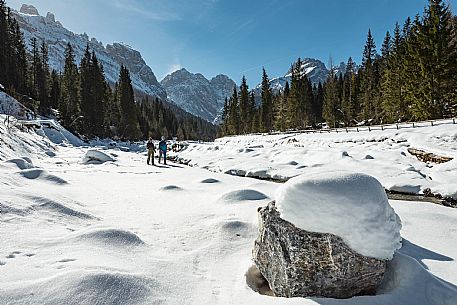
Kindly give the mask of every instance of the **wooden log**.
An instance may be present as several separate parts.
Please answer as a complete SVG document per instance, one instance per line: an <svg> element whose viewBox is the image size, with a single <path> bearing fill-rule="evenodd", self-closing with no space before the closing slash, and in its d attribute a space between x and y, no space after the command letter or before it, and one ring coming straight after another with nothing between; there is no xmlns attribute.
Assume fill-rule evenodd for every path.
<svg viewBox="0 0 457 305"><path fill-rule="evenodd" d="M412 148L408 148L408 152L412 155L414 156L418 159L423 162L430 162L439 164L451 161L454 158L450 157L442 156L431 153L418 149Z"/></svg>

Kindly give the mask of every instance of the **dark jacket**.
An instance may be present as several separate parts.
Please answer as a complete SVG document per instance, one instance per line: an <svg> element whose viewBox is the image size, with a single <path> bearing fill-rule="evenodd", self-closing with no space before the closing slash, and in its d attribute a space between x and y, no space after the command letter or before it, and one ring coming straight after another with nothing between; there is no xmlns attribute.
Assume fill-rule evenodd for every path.
<svg viewBox="0 0 457 305"><path fill-rule="evenodd" d="M155 149L154 145L152 141L148 141L146 147L147 145L147 149L150 149L155 150L154 147Z"/></svg>

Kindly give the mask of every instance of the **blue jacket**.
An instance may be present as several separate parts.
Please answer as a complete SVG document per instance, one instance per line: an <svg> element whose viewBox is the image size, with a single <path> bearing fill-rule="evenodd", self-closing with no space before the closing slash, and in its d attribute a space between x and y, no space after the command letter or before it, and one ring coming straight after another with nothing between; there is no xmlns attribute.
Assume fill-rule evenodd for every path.
<svg viewBox="0 0 457 305"><path fill-rule="evenodd" d="M159 149L164 152L166 152L167 148L167 145L165 141L163 140L162 139L159 143Z"/></svg>

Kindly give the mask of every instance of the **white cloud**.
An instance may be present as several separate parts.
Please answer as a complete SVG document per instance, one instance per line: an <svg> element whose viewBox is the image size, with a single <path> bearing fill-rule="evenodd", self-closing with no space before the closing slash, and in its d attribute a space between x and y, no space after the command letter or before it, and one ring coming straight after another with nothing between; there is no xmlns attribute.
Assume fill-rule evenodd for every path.
<svg viewBox="0 0 457 305"><path fill-rule="evenodd" d="M154 11L149 8L144 4L142 4L135 0L115 0L113 3L116 8L138 15L146 18L151 20L162 21L171 21L180 20L181 18L177 13L172 11L168 9L164 6L160 5L160 1L154 1L154 5L155 9Z"/></svg>
<svg viewBox="0 0 457 305"><path fill-rule="evenodd" d="M172 73L176 71L181 69L182 67L183 66L179 63L174 63L176 64L169 65L167 73L167 75Z"/></svg>

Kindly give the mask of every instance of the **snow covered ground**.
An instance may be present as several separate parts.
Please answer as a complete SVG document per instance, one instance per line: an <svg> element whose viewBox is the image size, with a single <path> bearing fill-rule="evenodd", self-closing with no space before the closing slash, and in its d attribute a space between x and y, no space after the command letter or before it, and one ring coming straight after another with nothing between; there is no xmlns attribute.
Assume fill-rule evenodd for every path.
<svg viewBox="0 0 457 305"><path fill-rule="evenodd" d="M376 177L386 189L416 194L422 193L425 189L430 188L432 192L457 199L457 126L452 120L436 122L433 127L428 123L415 124L415 128L410 125L403 125L398 131L394 125L385 127L388 129L371 131L365 130L358 132L354 129L347 133L342 130L338 133L330 132L303 134L253 135L222 138L206 145L194 144L184 151L178 154L179 158L189 161L189 165L208 169L215 172L231 173L236 175L278 179L283 180L305 173L339 170L348 170L362 172ZM410 147L441 155L454 158L452 161L442 164L427 164L418 160L406 151Z"/></svg>
<svg viewBox="0 0 457 305"><path fill-rule="evenodd" d="M274 198L280 184L211 172L207 170L171 163L167 166L147 166L145 150L129 151L88 147L75 141L63 131L45 128L38 133L6 129L0 115L0 304L84 304L250 304L383 304L388 305L457 304L457 210L428 203L389 201L402 220L403 245L390 264L385 282L377 295L342 300L314 298L304 299L275 298L258 294L246 285L245 273L252 264L251 252L257 232L257 207L265 205ZM405 162L429 176L438 166L430 168L401 153L404 143L396 143L388 139L381 142L349 142L342 137L339 143L331 142L341 135L316 136L304 143L316 143L312 149L290 145L282 149L268 138L240 137L237 146L224 138L213 145L204 144L192 146L188 152L199 152L201 159L222 172L227 168L252 170L256 167L280 174L296 174L300 165L303 170L330 167L326 163L357 167L363 170L373 168L375 173L384 173L380 178L396 175L402 183L414 184L421 180L416 170L403 172ZM82 161L88 150L100 150L112 159L100 164L86 164ZM451 154L454 146L435 146ZM439 134L454 135L453 130L442 129ZM454 177L457 173L438 171L443 176ZM287 142L290 137L277 136L278 141ZM412 139L407 135L396 135L397 139ZM391 151L383 150L388 144L395 148ZM436 147L425 138L422 143ZM264 145L263 149L246 146ZM363 158L370 153L375 159ZM364 152L355 148L359 145L364 148ZM245 138L252 144L243 144ZM344 149L350 157L343 156ZM403 158L408 161L398 164Z"/></svg>

